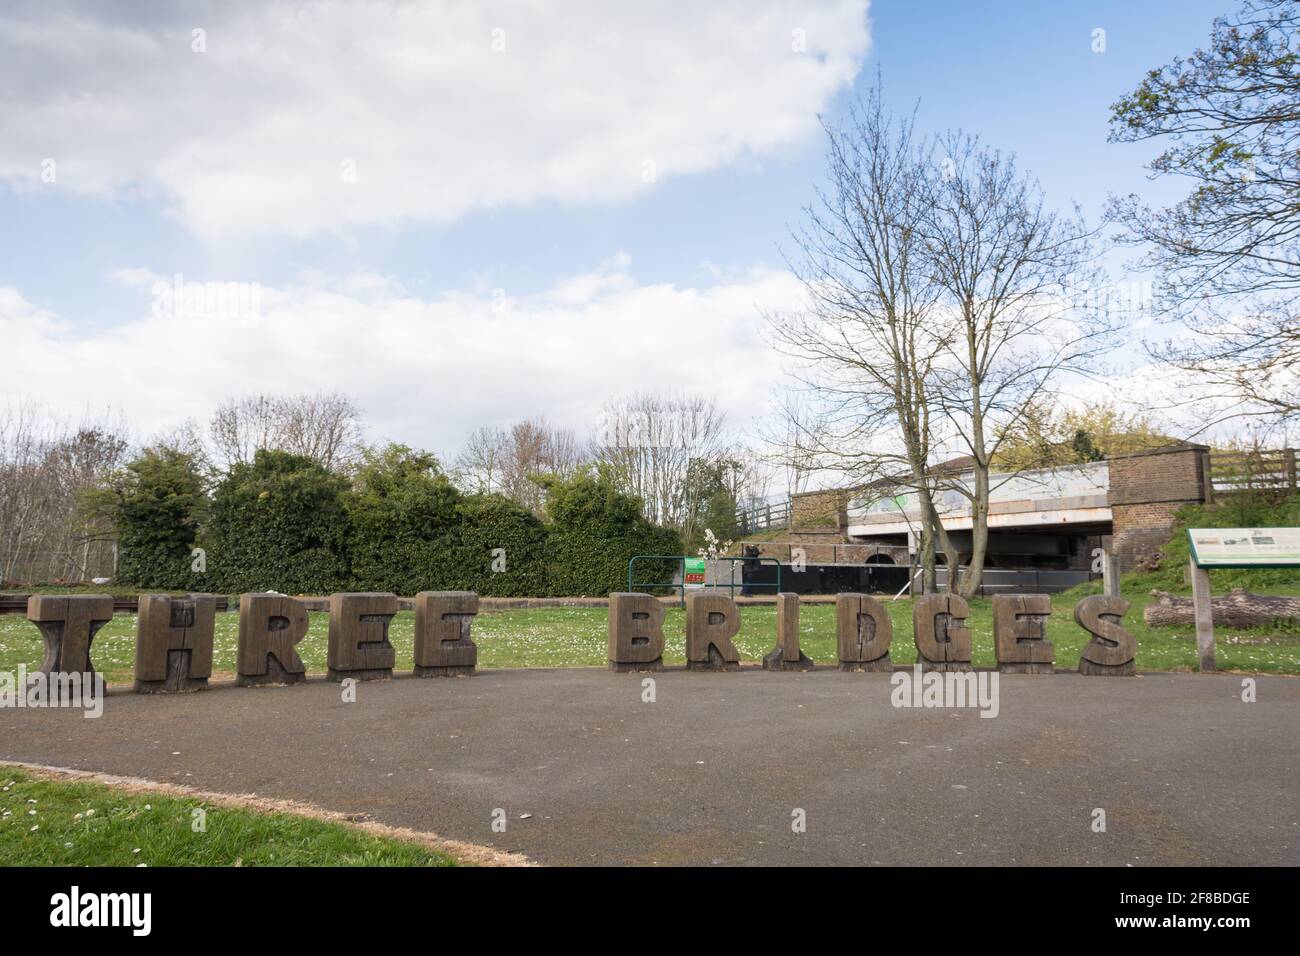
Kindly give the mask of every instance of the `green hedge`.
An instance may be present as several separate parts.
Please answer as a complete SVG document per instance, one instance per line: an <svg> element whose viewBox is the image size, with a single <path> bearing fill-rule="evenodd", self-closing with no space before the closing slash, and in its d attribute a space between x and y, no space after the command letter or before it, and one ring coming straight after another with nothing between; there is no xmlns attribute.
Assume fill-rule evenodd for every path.
<svg viewBox="0 0 1300 956"><path fill-rule="evenodd" d="M547 529L537 517L511 500L499 495L465 497L458 508L458 529L451 552L455 569L449 589L470 590L484 596L544 596L550 593L545 564Z"/></svg>
<svg viewBox="0 0 1300 956"><path fill-rule="evenodd" d="M651 554L680 555L682 546L678 533L652 524L644 519L640 499L620 493L608 477L583 475L568 481L548 484L547 513L550 520L546 565L551 594L562 595L604 596L611 592L627 590L627 563L633 556ZM672 562L641 562L636 567L636 580L671 582L676 565Z"/></svg>
<svg viewBox="0 0 1300 956"><path fill-rule="evenodd" d="M428 538L399 533L389 540L367 536L353 538L358 550L368 555L363 574L358 575L354 586L366 590L387 590L409 596L424 590L468 590L487 596L536 596L548 594L543 558L547 531L536 517L510 500L496 496L471 496L455 504L450 524Z"/></svg>
<svg viewBox="0 0 1300 956"><path fill-rule="evenodd" d="M199 466L192 456L174 450L149 449L125 467L105 491L106 510L118 532L119 551L117 577L119 582L142 587L169 590L187 590L194 587L198 579L191 574L192 551L207 512L208 502Z"/></svg>
<svg viewBox="0 0 1300 956"><path fill-rule="evenodd" d="M259 450L252 463L237 463L215 489L207 536L207 568L203 589L235 593L270 589L290 594L325 594L350 587L351 579L347 552L349 520L346 508L347 482L309 458L280 451Z"/></svg>
<svg viewBox="0 0 1300 956"><path fill-rule="evenodd" d="M123 551L120 567L130 570L129 583L145 588L238 592L274 590L289 594L326 594L339 590L371 590L413 595L423 590L469 590L485 596L601 596L626 589L627 561L636 554L679 554L682 548L678 533L646 522L639 499L621 493L607 476L585 475L566 481L547 481L546 521L501 495L462 495L441 471L435 457L397 444L367 455L350 480L331 473L310 459L277 451L258 451L252 463L235 465L215 489L200 543L207 551L207 573L189 575L190 547L206 503L200 491L197 502L182 462L133 462L127 474L146 474L161 490L133 493L116 512ZM638 580L671 583L676 562L637 565Z"/></svg>
<svg viewBox="0 0 1300 956"><path fill-rule="evenodd" d="M438 468L435 457L392 444L381 452L368 455L355 477L348 501L349 521L349 541L354 587L360 590L393 591L409 596L425 588L432 575L441 584L444 577L437 567L439 554L445 550L456 523L459 493Z"/></svg>

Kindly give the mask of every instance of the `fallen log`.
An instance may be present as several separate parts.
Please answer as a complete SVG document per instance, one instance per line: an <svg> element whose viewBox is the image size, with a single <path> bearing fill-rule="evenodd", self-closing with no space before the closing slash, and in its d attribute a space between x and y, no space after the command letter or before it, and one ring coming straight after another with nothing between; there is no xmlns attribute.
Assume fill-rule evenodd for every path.
<svg viewBox="0 0 1300 956"><path fill-rule="evenodd" d="M1242 588L1234 588L1226 595L1211 598L1213 620L1215 627L1234 628L1267 627L1280 619L1300 620L1300 597L1287 597L1254 594ZM1157 599L1149 604L1143 613L1147 626L1194 626L1194 603L1191 597L1177 597L1161 590L1152 590L1152 595Z"/></svg>

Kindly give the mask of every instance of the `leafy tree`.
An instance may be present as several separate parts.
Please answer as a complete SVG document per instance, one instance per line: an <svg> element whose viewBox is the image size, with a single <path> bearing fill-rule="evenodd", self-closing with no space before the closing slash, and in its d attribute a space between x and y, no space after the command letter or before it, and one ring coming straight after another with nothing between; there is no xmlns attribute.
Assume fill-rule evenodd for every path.
<svg viewBox="0 0 1300 956"><path fill-rule="evenodd" d="M146 588L180 590L202 586L202 577L191 574L192 551L209 506L199 461L192 455L172 449L156 447L145 450L119 472L105 489L87 494L86 507L90 513L108 515L116 531L119 549L118 579L124 583Z"/></svg>
<svg viewBox="0 0 1300 956"><path fill-rule="evenodd" d="M1099 461L1113 456L1161 447L1174 443L1176 439L1163 433L1150 415L1142 410L1128 409L1114 402L1097 402L1075 409L1060 410L1044 403L1036 403L1017 425L1008 429L994 461L996 468L1012 471L1036 468L1048 468Z"/></svg>
<svg viewBox="0 0 1300 956"><path fill-rule="evenodd" d="M457 506L457 534L452 552L454 588L472 590L484 596L542 596L548 594L551 586L547 576L547 552L548 530L540 519L527 508L503 494L465 496Z"/></svg>
<svg viewBox="0 0 1300 956"><path fill-rule="evenodd" d="M644 518L641 499L622 492L606 469L596 473L584 472L568 480L548 479L546 511L549 521L546 547L548 580L552 594L599 596L627 589L627 561L640 554L682 555L682 542L675 531L651 524ZM648 563L636 566L637 581L670 581L675 562Z"/></svg>
<svg viewBox="0 0 1300 956"><path fill-rule="evenodd" d="M350 578L347 554L349 519L346 507L347 481L310 458L279 450L257 450L251 462L236 462L214 492L208 542L208 574L215 585L231 593L272 589L291 594L326 594L349 586Z"/></svg>
<svg viewBox="0 0 1300 956"><path fill-rule="evenodd" d="M705 543L705 529L713 531L716 537L723 540L734 540L739 534L736 516L737 503L733 487L727 479L729 470L736 466L730 461L713 462L698 460L691 463L686 476L688 498L694 503L694 513L688 527L682 531L687 554L695 554Z"/></svg>
<svg viewBox="0 0 1300 956"><path fill-rule="evenodd" d="M354 479L352 493L348 501L351 538L351 561L359 588L408 592L409 582L418 578L415 565L427 566L429 545L446 539L454 528L460 495L442 471L435 456L392 443L379 451L367 451Z"/></svg>
<svg viewBox="0 0 1300 956"><path fill-rule="evenodd" d="M1112 106L1110 141L1127 143L1163 138L1168 144L1149 166L1155 177L1186 178L1193 188L1184 199L1167 208L1153 209L1134 195L1112 200L1110 215L1127 229L1126 241L1149 248L1146 265L1159 273L1160 307L1178 316L1197 334L1191 342L1151 346L1154 357L1193 374L1211 398L1233 400L1228 413L1260 414L1285 420L1300 414L1300 161L1300 5L1293 0L1248 0L1236 16L1216 19L1208 47L1148 73L1138 88Z"/></svg>
<svg viewBox="0 0 1300 956"><path fill-rule="evenodd" d="M414 595L422 590L471 590L486 596L545 595L545 527L529 510L501 494L462 496L432 455L394 444L366 455L356 475L349 505L353 570L359 587Z"/></svg>

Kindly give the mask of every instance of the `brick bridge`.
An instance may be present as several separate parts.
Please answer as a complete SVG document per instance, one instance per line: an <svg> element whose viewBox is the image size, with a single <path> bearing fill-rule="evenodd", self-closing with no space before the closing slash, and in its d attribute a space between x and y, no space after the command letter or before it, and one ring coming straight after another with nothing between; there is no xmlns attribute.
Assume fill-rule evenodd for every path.
<svg viewBox="0 0 1300 956"><path fill-rule="evenodd" d="M1184 505L1211 500L1208 451L1206 446L1184 443L1087 464L1011 475L994 475L990 499L988 568L1029 569L1087 572L1094 547L1105 547L1118 555L1124 572L1147 565L1173 532L1175 512ZM906 565L916 551L919 514L914 493L874 498L849 489L835 489L792 496L788 540L756 543L760 553L789 561L791 548L802 548L808 563L858 564L871 561ZM970 552L972 521L966 497L950 489L939 503L941 519L962 557ZM953 481L970 481L970 476L957 475Z"/></svg>

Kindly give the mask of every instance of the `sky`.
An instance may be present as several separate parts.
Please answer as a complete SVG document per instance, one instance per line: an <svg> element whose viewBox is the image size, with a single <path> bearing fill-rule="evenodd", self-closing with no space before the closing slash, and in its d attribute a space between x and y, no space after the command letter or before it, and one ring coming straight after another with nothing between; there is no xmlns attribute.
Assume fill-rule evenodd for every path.
<svg viewBox="0 0 1300 956"><path fill-rule="evenodd" d="M202 2L18 2L0 8L0 406L29 400L70 419L123 414L140 441L189 419L204 422L222 399L247 393L345 391L363 407L370 441L396 440L453 458L472 430L539 415L589 434L605 400L634 391L697 391L716 396L740 436L758 432L783 378L782 362L761 337L762 316L795 306L800 292L781 254L823 175L822 117L833 123L880 78L886 102L932 134L958 127L1016 155L1061 210L1076 202L1095 223L1110 193L1175 200L1177 187L1148 181L1143 166L1157 147L1106 143L1109 106L1152 69L1205 43L1214 17L1232 12L1235 0L1065 3L723 0L703 3ZM1136 327L1108 371L1117 387L1146 378L1139 340L1167 330ZM1123 282L1128 252L1108 257L1112 281Z"/></svg>

